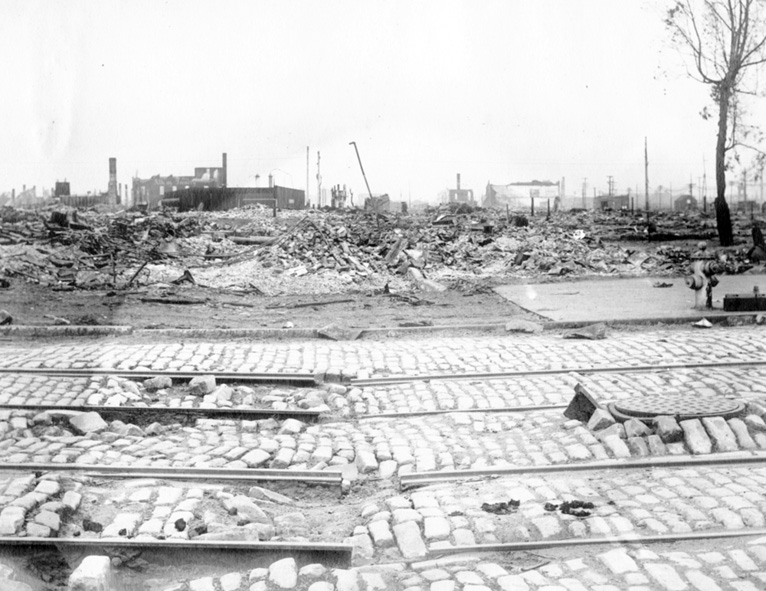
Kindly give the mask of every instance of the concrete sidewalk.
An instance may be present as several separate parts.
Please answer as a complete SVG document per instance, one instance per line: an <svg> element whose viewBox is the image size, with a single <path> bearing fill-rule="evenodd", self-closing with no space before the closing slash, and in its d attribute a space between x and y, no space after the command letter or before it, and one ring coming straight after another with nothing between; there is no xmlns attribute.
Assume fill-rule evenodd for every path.
<svg viewBox="0 0 766 591"><path fill-rule="evenodd" d="M500 286L495 289L498 294L527 310L552 321L573 322L595 322L609 320L636 320L646 318L695 318L705 314L705 310L693 310L694 292L686 285L683 277L650 277L637 278L576 281L572 282ZM766 275L760 274L720 275L720 283L713 291L714 308L711 313L722 313L724 296L728 294L748 294L753 292L753 287L757 285L766 297ZM652 287L656 282L671 283L671 287Z"/></svg>

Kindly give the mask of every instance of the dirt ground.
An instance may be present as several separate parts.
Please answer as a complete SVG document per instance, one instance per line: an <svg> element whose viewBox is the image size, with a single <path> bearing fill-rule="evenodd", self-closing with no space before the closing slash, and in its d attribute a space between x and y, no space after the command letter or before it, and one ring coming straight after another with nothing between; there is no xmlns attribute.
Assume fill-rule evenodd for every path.
<svg viewBox="0 0 766 591"><path fill-rule="evenodd" d="M14 325L52 325L69 323L73 325L126 325L137 329L182 328L194 329L225 328L251 329L264 328L320 328L332 323L344 328L363 328L498 323L512 318L539 319L537 315L527 312L488 289L469 294L450 290L437 293L370 294L360 293L268 297L252 293L187 286L180 286L172 291L146 291L124 292L86 291L56 292L48 288L18 282L0 291L0 307L12 316Z"/></svg>

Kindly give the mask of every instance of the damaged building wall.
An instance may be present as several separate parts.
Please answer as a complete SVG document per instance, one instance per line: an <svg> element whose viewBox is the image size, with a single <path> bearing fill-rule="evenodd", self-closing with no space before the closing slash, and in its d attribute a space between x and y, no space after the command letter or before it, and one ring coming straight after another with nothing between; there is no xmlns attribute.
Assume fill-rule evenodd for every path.
<svg viewBox="0 0 766 591"><path fill-rule="evenodd" d="M200 209L206 211L220 211L259 203L271 206L275 199L279 209L305 209L305 191L279 186L265 188L190 188L176 191L168 198L162 200L164 204L177 206L181 212Z"/></svg>
<svg viewBox="0 0 766 591"><path fill-rule="evenodd" d="M541 204L537 200L555 199L560 196L560 184L549 181L533 181L529 182L519 182L502 185L488 183L482 203L482 207L492 207L503 208L508 207L513 210L531 210L533 198L536 202L536 206Z"/></svg>

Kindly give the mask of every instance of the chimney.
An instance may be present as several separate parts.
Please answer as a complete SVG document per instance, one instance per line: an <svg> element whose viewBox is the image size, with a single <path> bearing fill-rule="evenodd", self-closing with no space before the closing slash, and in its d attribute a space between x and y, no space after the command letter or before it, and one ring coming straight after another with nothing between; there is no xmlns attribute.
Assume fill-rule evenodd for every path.
<svg viewBox="0 0 766 591"><path fill-rule="evenodd" d="M222 187L225 188L227 187L227 154L225 151L222 155L222 168L223 170L221 183L222 181Z"/></svg>
<svg viewBox="0 0 766 591"><path fill-rule="evenodd" d="M460 189L460 173L457 173L457 187L456 187L459 192Z"/></svg>
<svg viewBox="0 0 766 591"><path fill-rule="evenodd" d="M110 205L116 205L118 200L118 195L116 175L117 175L116 166L116 158L112 157L109 160L109 178L107 198L107 203Z"/></svg>

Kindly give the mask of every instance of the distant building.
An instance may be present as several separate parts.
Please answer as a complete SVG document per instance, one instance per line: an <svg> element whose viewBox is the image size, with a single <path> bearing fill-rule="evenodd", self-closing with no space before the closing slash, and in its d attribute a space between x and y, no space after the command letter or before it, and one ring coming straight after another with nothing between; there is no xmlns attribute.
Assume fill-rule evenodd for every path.
<svg viewBox="0 0 766 591"><path fill-rule="evenodd" d="M542 202L548 199L554 200L560 196L560 184L556 182L534 180L530 182L518 182L501 185L488 183L482 203L483 207L503 208L508 207L512 210L530 210L534 199L537 207L542 206Z"/></svg>
<svg viewBox="0 0 766 591"><path fill-rule="evenodd" d="M449 189L448 194L448 203L463 203L472 205L475 203L474 198L473 190L467 189L461 189L460 175L458 172L457 177L457 189Z"/></svg>
<svg viewBox="0 0 766 591"><path fill-rule="evenodd" d="M180 211L198 210L211 211L218 211L258 204L271 207L276 203L276 207L280 209L305 209L305 191L275 185L267 188L198 188L180 189L169 194L161 200L161 205L178 207Z"/></svg>
<svg viewBox="0 0 766 591"><path fill-rule="evenodd" d="M62 182L58 181L55 183L54 196L57 197L70 196L70 183L66 181Z"/></svg>
<svg viewBox="0 0 766 591"><path fill-rule="evenodd" d="M159 206L161 200L180 190L191 189L208 189L223 188L227 186L226 180L227 172L226 153L224 153L222 167L196 167L192 176L181 176L171 175L167 176L155 175L147 179L133 178L131 196L133 205L141 204L153 208Z"/></svg>
<svg viewBox="0 0 766 591"><path fill-rule="evenodd" d="M682 195L674 200L674 211L692 211L697 210L699 206L696 198L691 195Z"/></svg>
<svg viewBox="0 0 766 591"><path fill-rule="evenodd" d="M628 210L631 206L631 196L626 194L627 195L603 195L596 198L595 203L595 208L603 210Z"/></svg>

